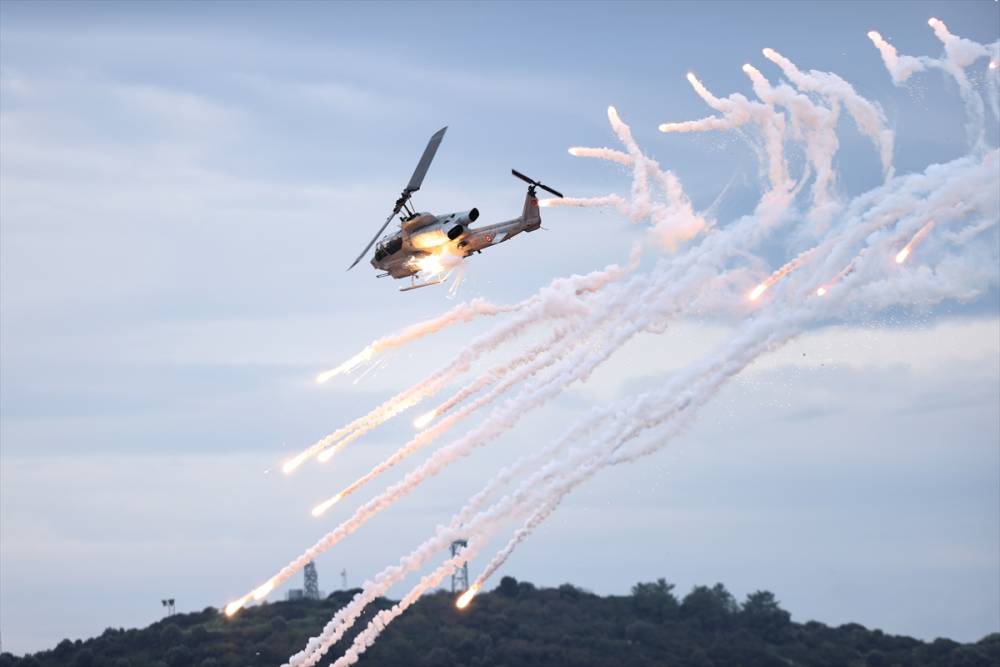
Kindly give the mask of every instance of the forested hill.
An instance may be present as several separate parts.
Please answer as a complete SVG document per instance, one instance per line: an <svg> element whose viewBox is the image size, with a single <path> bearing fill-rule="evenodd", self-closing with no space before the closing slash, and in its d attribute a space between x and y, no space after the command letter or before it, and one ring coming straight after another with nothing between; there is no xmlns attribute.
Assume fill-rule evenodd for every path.
<svg viewBox="0 0 1000 667"><path fill-rule="evenodd" d="M637 584L629 596L598 596L569 585L547 590L506 576L495 591L480 594L466 610L456 610L453 596L444 592L428 595L388 628L360 662L361 667L542 666L591 667L681 667L898 666L983 667L1000 665L1000 634L992 634L973 644L960 644L946 639L924 642L906 636L893 636L852 623L833 628L817 622L794 623L769 592L755 592L739 604L723 586L697 587L680 600L665 581ZM278 666L305 644L356 591L340 591L318 601L275 602L245 610L230 620L214 609L171 616L143 629L107 629L101 636L85 641L63 640L52 650L22 657L0 654L0 665L92 667L213 667ZM370 609L358 627L362 627L374 612L393 603L383 599ZM328 658L336 658L354 635L332 649Z"/></svg>

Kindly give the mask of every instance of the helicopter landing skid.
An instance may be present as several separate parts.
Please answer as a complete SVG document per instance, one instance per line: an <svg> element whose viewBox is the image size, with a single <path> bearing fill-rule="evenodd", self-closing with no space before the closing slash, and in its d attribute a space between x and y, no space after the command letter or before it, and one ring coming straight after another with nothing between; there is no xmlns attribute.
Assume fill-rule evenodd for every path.
<svg viewBox="0 0 1000 667"><path fill-rule="evenodd" d="M442 279L438 279L438 280L420 283L413 282L410 286L401 288L398 290L401 292L411 291L415 289L440 284L445 281Z"/></svg>

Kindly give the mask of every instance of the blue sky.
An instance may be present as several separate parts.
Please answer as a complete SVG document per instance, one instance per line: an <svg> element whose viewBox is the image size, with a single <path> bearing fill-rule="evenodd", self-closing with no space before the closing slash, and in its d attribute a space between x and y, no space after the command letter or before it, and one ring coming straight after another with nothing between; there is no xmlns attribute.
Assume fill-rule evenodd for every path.
<svg viewBox="0 0 1000 667"><path fill-rule="evenodd" d="M484 324L453 330L394 355L388 369L359 382L317 387L311 377L376 337L453 305L439 289L402 295L364 266L343 272L386 215L432 131L451 127L416 204L438 212L480 208L483 222L513 217L524 195L512 166L577 197L625 190L629 176L614 167L568 156L568 145L615 145L604 112L614 103L645 148L680 176L697 207L708 206L731 181L719 215L743 213L760 183L754 152L736 137L661 135L656 124L708 115L683 76L692 70L718 95L751 90L739 66L749 61L776 78L759 51L769 45L807 68L835 71L884 108L897 134L896 169L903 173L963 154L962 104L943 77L925 74L905 89L894 88L865 32L876 28L906 53L937 55L941 48L925 21L938 15L954 33L985 43L998 39L997 3L507 3L503 4L25 3L0 4L0 359L0 629L5 649L20 652L155 619L161 597L175 597L181 611L221 604L299 552L324 531L304 510L380 459L410 431L406 423L386 425L331 469L309 470L289 481L274 474L275 463L426 373ZM582 489L511 561L505 572L543 584L574 583L602 593L624 592L635 582L663 576L681 588L722 580L740 596L760 587L774 590L798 620L855 621L897 633L971 640L1000 628L1000 488L997 302L994 296L974 307L812 332L728 386L687 435L648 464L609 472ZM343 566L354 585L414 545L527 440L545 440L585 407L650 384L726 335L719 323L689 322L660 337L642 337L518 432L430 485L318 562L322 587L332 589ZM641 232L610 213L559 209L544 212L547 230L473 258L461 296L517 301L553 278L623 260ZM842 195L856 194L880 182L879 164L866 139L847 127L839 160Z"/></svg>

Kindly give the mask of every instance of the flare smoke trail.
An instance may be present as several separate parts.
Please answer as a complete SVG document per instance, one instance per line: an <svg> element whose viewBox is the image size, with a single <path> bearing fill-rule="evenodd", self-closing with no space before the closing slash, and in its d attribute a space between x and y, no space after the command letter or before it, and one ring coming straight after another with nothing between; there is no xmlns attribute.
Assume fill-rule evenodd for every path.
<svg viewBox="0 0 1000 667"><path fill-rule="evenodd" d="M322 438L283 464L283 470L287 475L318 454L321 461L327 460L336 452L368 431L441 390L457 375L467 370L480 355L496 348L509 338L546 319L570 318L584 311L586 295L598 292L637 268L641 247L634 246L626 266L610 265L603 270L554 280L551 284L532 297L512 306L495 306L486 302L460 305L445 315L408 328L397 334L378 339L338 368L359 365L352 360L362 357L369 359L383 350L402 345L456 323L467 321L482 315L493 315L503 312L517 312L520 316L475 341L458 354L451 364L388 400L370 412Z"/></svg>
<svg viewBox="0 0 1000 667"><path fill-rule="evenodd" d="M952 34L942 20L933 17L928 20L928 24L945 49L941 58L918 56L900 55L896 49L876 31L870 31L867 35L879 51L894 84L902 85L914 74L933 68L941 70L953 78L957 85L968 115L967 135L970 146L977 150L985 150L984 123L984 105L982 97L975 89L966 72L967 68L981 58L990 58L1000 50L1000 41L990 45L984 45ZM996 59L991 59L987 67L988 72L992 67L994 74L990 78L991 85L990 102L995 116L1000 117L996 95Z"/></svg>
<svg viewBox="0 0 1000 667"><path fill-rule="evenodd" d="M649 273L637 273L571 303L567 314L554 317L538 305L533 319L514 312L515 326L503 325L480 341L513 339L531 323L562 319L549 350L534 348L476 378L445 404L451 410L490 385L496 387L445 419L493 406L477 427L433 453L427 461L367 503L305 553L233 605L262 598L294 572L434 474L513 427L527 410L538 407L574 382L581 381L639 331L658 332L704 297L720 315L745 319L729 342L668 378L659 389L593 409L555 442L506 466L425 542L373 578L288 665L314 665L353 625L370 602L419 569L457 537L467 538L470 546L421 579L394 608L377 614L335 665L351 665L395 617L472 556L511 520L524 522L476 580L479 587L555 509L567 494L605 467L633 461L657 451L683 430L729 378L808 327L835 318L847 321L869 317L873 310L901 304L932 305L946 299L971 299L997 284L996 244L969 243L997 226L1000 154L991 149L905 176L894 176L890 157L895 139L878 106L860 97L846 81L831 73L801 70L785 57L767 48L763 55L780 68L791 84L772 86L754 66L745 66L759 103L737 94L717 99L692 75L688 78L697 93L721 116L667 125L666 131L729 129L753 122L764 135L768 189L753 212L725 226L709 225L693 210L676 177L644 154L612 107L608 121L625 150L577 148L571 152L633 167L631 193L560 204L615 207L628 220L646 220L676 240L675 231L698 219L703 238L672 258L660 260ZM834 130L841 105L876 146L887 178L883 184L842 204L831 197L833 156L838 146ZM773 233L799 218L809 220L833 213L835 224L814 230L821 239L765 278L769 297L749 303L746 297L762 262L749 254ZM807 164L797 186L790 178L785 143L803 143ZM802 216L795 207L795 198L812 169L811 208ZM920 244L919 260L907 265L891 261L901 247L912 250ZM518 393L499 404L500 395L516 386ZM388 460L402 460L410 442ZM514 482L517 487L501 496L501 490ZM568 308L557 298L556 309ZM654 199L654 188L665 200Z"/></svg>
<svg viewBox="0 0 1000 667"><path fill-rule="evenodd" d="M850 84L836 74L812 70L803 72L790 60L771 48L765 48L762 52L766 58L776 64L789 79L800 91L818 93L831 102L843 104L861 132L868 136L879 150L883 170L887 177L891 175L894 140L894 133L886 127L887 123L881 108L858 94Z"/></svg>
<svg viewBox="0 0 1000 667"><path fill-rule="evenodd" d="M643 153L634 139L629 126L622 121L613 105L607 111L609 121L616 136L628 152L605 148L574 147L568 150L572 156L598 158L634 167L630 201L617 194L590 198L560 198L541 200L540 205L547 206L605 207L614 208L624 217L634 222L648 221L653 224L650 233L660 245L672 251L680 244L693 238L711 225L703 216L695 211L678 178L670 170L664 171L657 162ZM662 199L654 198L651 180L662 195Z"/></svg>
<svg viewBox="0 0 1000 667"><path fill-rule="evenodd" d="M739 93L735 93L723 99L715 97L697 78L693 73L688 73L687 79L696 92L709 106L722 114L722 116L711 116L700 120L660 124L659 128L661 132L696 132L730 130L751 123L757 126L764 138L764 147L767 158L767 173L772 189L779 191L791 190L792 185L788 177L788 169L784 151L786 128L784 115L779 114L768 104L751 101Z"/></svg>

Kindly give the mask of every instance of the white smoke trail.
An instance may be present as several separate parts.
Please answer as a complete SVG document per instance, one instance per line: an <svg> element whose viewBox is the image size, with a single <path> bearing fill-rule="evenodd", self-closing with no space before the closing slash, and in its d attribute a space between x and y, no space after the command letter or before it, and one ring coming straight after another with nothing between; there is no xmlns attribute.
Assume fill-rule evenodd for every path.
<svg viewBox="0 0 1000 667"><path fill-rule="evenodd" d="M944 54L939 58L902 55L876 31L869 31L868 36L878 50L894 84L902 85L914 74L932 68L939 69L953 78L957 85L968 115L967 136L970 147L979 151L986 150L984 128L984 103L982 97L976 90L966 73L967 68L981 58L989 58L1000 49L1000 40L991 46L982 44L952 34L942 20L930 18L928 24L944 47ZM990 100L994 115L1000 118L995 97L991 91ZM996 66L992 66L995 74L990 77L988 65L988 81L995 81ZM990 59L991 64L997 61Z"/></svg>
<svg viewBox="0 0 1000 667"><path fill-rule="evenodd" d="M792 136L803 140L806 157L815 174L815 182L812 189L813 198L812 205L814 213L825 223L836 210L832 189L835 184L835 172L833 168L833 158L839 147L836 129L840 107L838 102L833 102L829 108L818 105L806 95L799 93L785 83L773 87L758 69L749 64L744 64L743 70L751 80L755 93L762 102L774 106L782 106L788 110L792 127Z"/></svg>
<svg viewBox="0 0 1000 667"><path fill-rule="evenodd" d="M313 516L319 516L337 502L353 493L380 475L394 467L450 430L457 424L481 408L493 404L510 388L555 363L557 358L555 355L543 355L542 352L548 351L550 347L541 347L533 357L518 357L508 365L508 372L517 366L521 367L515 374L475 401L420 432L409 441L333 497L316 506L313 511ZM590 338L597 335L597 329L581 333L573 345L584 346ZM477 437L471 446L481 446L496 437L499 433ZM554 338L560 339L566 336L558 331ZM455 453L450 453L452 457L448 461L455 460Z"/></svg>
<svg viewBox="0 0 1000 667"><path fill-rule="evenodd" d="M609 123L620 142L625 146L627 152L606 148L573 147L568 150L573 156L598 158L633 167L633 176L630 200L615 194L589 198L558 198L543 200L542 206L559 206L613 208L624 217L635 222L648 221L653 225L650 234L662 247L674 251L679 244L692 239L711 225L704 216L696 213L677 176L668 170L663 170L657 162L643 153L636 142L628 125L622 121L616 109L611 105L607 111ZM656 185L663 198L654 198L651 183Z"/></svg>
<svg viewBox="0 0 1000 667"><path fill-rule="evenodd" d="M879 32L872 30L866 34L879 51L894 84L900 85L907 81L913 74L924 71L926 67L923 59L906 55L899 55L896 48L881 36Z"/></svg>
<svg viewBox="0 0 1000 667"><path fill-rule="evenodd" d="M883 298L879 300L881 307L912 300L914 294L920 294L924 306L949 298L968 299L980 294L987 287L997 284L996 261L977 262L981 271L962 271L949 280L943 280L939 270L932 288L918 282L911 276L895 276L883 282L899 284L905 290L892 292L893 299L889 301ZM541 504L477 577L473 585L474 590L481 589L494 572L502 566L513 552L556 508L572 487L565 486L552 488ZM721 381L741 369L760 353L752 349L741 352L747 360L741 366L730 368L726 375L708 379L709 388L699 389L694 377L681 385L691 394L700 394L707 400ZM914 223L921 216L910 216L910 224L901 221L898 233L874 240L882 246L867 247L856 258L884 256L886 249L891 247L895 240L909 235ZM606 466L630 461L662 446L665 437L662 433L657 440L638 453L628 452L605 456L601 449L591 456ZM907 246L912 247L926 237L934 227L934 222L921 226ZM818 310L810 304L805 310L811 319L830 316L829 309ZM570 461L564 468L570 476L580 476L581 461ZM987 223L981 221L969 227L977 232L997 225L1000 220L994 218ZM670 387L654 405L664 403L681 388L673 382ZM863 285L840 286L841 299L850 303L848 296ZM806 324L808 320L787 329L785 340L797 334ZM962 183L966 189L975 190L976 185L970 185L961 173L954 176L952 181ZM839 239L841 243L851 247L854 243L854 234ZM997 168L980 170L995 179L1000 173ZM612 408L612 414L627 414L627 405ZM997 195L993 194L991 200L982 202L984 208L997 204ZM783 341L772 337L767 344L771 349ZM810 293L812 284L800 291L795 297ZM876 289L884 292L889 288L884 284L877 284ZM681 400L682 409L689 409L691 404ZM858 220L859 226L868 228L864 220ZM773 329L781 330L777 317ZM536 485L539 480L528 480L526 484ZM649 429L649 424L642 424L641 430ZM632 406L641 405L640 399L633 402ZM789 323L795 319L783 315ZM673 432L680 430L675 422ZM621 446L619 441L615 446L616 450ZM870 303L870 296L863 301ZM634 437L636 433L630 433L628 437ZM662 414L657 420L664 420Z"/></svg>
<svg viewBox="0 0 1000 667"><path fill-rule="evenodd" d="M881 108L858 94L853 86L836 74L814 70L803 72L790 60L773 49L765 48L762 52L766 58L776 64L795 86L801 91L817 93L827 98L831 103L843 105L861 132L869 137L879 150L883 171L888 179L892 172L892 161L894 142L894 133L887 126L887 122Z"/></svg>
<svg viewBox="0 0 1000 667"><path fill-rule="evenodd" d="M751 123L757 126L764 138L764 148L767 158L767 173L772 190L779 192L787 192L794 186L788 175L788 169L784 151L786 130L784 116L775 112L769 105L751 101L739 93L732 94L726 98L717 98L701 83L693 73L688 73L687 79L696 92L709 106L722 114L692 121L665 123L659 126L660 131L666 133L732 130Z"/></svg>
<svg viewBox="0 0 1000 667"><path fill-rule="evenodd" d="M365 348L374 350L368 357L390 347L395 347L453 324L486 314L498 314L504 309L508 312L517 312L519 316L486 335L479 337L459 352L449 365L386 401L368 413L318 440L283 465L283 472L290 473L317 454L325 461L337 451L370 430L441 390L457 375L466 371L476 359L530 327L544 320L571 317L585 311L586 305L583 300L589 294L597 292L635 270L638 265L642 246L636 245L632 248L627 266L612 264L602 270L553 280L551 284L532 297L512 306L496 306L480 300L458 306L442 316L408 328L397 334L385 337Z"/></svg>

